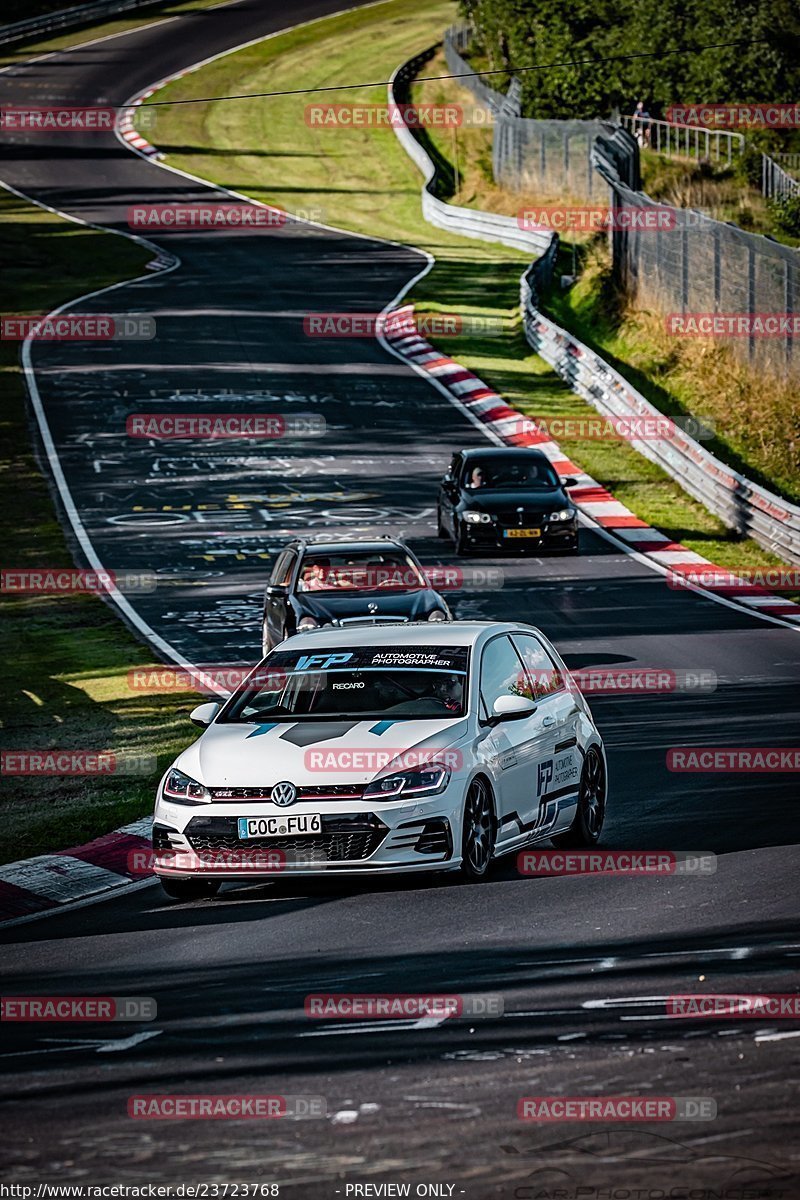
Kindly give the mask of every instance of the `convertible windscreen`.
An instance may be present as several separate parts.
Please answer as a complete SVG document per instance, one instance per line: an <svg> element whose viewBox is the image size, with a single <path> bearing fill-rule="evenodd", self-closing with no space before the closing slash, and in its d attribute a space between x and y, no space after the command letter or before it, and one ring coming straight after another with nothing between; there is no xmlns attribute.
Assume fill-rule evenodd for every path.
<svg viewBox="0 0 800 1200"><path fill-rule="evenodd" d="M270 654L246 688L235 695L220 721L232 723L258 723L284 720L350 718L378 720L461 717L465 712L469 647L412 646L394 650L372 647L304 652L279 650Z"/></svg>
<svg viewBox="0 0 800 1200"><path fill-rule="evenodd" d="M519 488L532 490L556 488L560 486L560 481L554 469L549 463L542 461L533 461L528 458L503 457L502 459L489 459L477 462L471 461L466 468L463 481L464 486L470 490Z"/></svg>
<svg viewBox="0 0 800 1200"><path fill-rule="evenodd" d="M311 592L416 591L426 588L428 584L411 558L403 554L375 552L361 555L353 554L306 555L301 566L297 587L299 592Z"/></svg>

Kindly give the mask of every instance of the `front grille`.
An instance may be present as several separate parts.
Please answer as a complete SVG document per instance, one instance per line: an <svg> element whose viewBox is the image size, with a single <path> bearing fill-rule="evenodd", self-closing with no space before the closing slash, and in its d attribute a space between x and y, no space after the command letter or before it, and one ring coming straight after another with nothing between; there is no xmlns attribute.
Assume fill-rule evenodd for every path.
<svg viewBox="0 0 800 1200"><path fill-rule="evenodd" d="M214 801L270 801L272 787L240 787L236 788L209 788L211 796Z"/></svg>
<svg viewBox="0 0 800 1200"><path fill-rule="evenodd" d="M540 512L527 512L519 513L514 509L498 511L495 515L498 524L504 527L540 527L546 523L547 515Z"/></svg>
<svg viewBox="0 0 800 1200"><path fill-rule="evenodd" d="M322 819L322 833L318 835L243 839L238 838L237 818L221 817L194 817L187 827L186 834L191 845L196 851L229 850L277 849L303 858L304 862L319 863L364 860L374 853L388 833L388 827L373 814L364 814Z"/></svg>
<svg viewBox="0 0 800 1200"><path fill-rule="evenodd" d="M178 831L170 827L154 823L152 829L152 844L154 851L166 851L172 849L171 834L178 836Z"/></svg>
<svg viewBox="0 0 800 1200"><path fill-rule="evenodd" d="M414 848L417 853L428 854L450 854L451 848L450 828L448 822L442 819L427 822Z"/></svg>
<svg viewBox="0 0 800 1200"><path fill-rule="evenodd" d="M333 785L329 786L323 785L316 786L298 787L298 799L344 799L361 800L364 786L356 785Z"/></svg>
<svg viewBox="0 0 800 1200"><path fill-rule="evenodd" d="M323 799L336 800L358 800L362 798L363 786L351 785L316 785L297 787L297 800ZM239 787L237 788L210 788L209 790L213 801L226 802L271 802L272 787Z"/></svg>
<svg viewBox="0 0 800 1200"><path fill-rule="evenodd" d="M398 826L391 843L392 848L412 849L415 853L452 857L452 837L449 823L444 819L435 819L424 822L406 822Z"/></svg>

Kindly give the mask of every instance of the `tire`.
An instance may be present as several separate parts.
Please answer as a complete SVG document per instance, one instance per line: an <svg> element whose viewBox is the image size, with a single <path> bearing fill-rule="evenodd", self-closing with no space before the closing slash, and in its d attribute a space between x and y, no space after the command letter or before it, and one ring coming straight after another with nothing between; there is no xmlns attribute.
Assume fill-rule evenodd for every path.
<svg viewBox="0 0 800 1200"><path fill-rule="evenodd" d="M460 523L455 526L455 538L454 542L455 548L455 554L458 556L465 556L468 552L469 548L466 539L463 525Z"/></svg>
<svg viewBox="0 0 800 1200"><path fill-rule="evenodd" d="M551 840L556 847L569 849L592 847L598 842L604 821L606 804L606 780L604 762L597 747L591 747L587 752L582 769L579 791L578 807L571 827L563 833L553 836Z"/></svg>
<svg viewBox="0 0 800 1200"><path fill-rule="evenodd" d="M221 885L221 881L202 879L180 879L161 877L160 882L163 890L167 896L174 900L187 901L205 899L210 899L217 894Z"/></svg>
<svg viewBox="0 0 800 1200"><path fill-rule="evenodd" d="M441 515L441 510L437 505L437 537L443 539L447 538L449 536L443 525Z"/></svg>
<svg viewBox="0 0 800 1200"><path fill-rule="evenodd" d="M462 829L462 851L461 876L465 881L477 882L485 878L491 862L495 841L495 826L493 802L489 787L485 780L478 778L470 785L465 802Z"/></svg>

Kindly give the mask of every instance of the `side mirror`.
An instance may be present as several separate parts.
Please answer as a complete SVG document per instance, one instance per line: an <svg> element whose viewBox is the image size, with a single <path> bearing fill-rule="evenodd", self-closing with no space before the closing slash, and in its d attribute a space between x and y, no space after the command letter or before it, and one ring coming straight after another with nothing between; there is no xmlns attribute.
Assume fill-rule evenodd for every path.
<svg viewBox="0 0 800 1200"><path fill-rule="evenodd" d="M502 721L522 719L530 715L536 711L537 706L535 701L527 697L515 695L505 695L497 698L494 703L493 710L492 723L498 723Z"/></svg>
<svg viewBox="0 0 800 1200"><path fill-rule="evenodd" d="M211 724L220 710L221 705L217 702L206 702L196 707L190 714L190 720L196 725L202 727L206 727Z"/></svg>
<svg viewBox="0 0 800 1200"><path fill-rule="evenodd" d="M285 595L287 591L287 584L269 584L266 588L266 595L269 597L273 597Z"/></svg>
<svg viewBox="0 0 800 1200"><path fill-rule="evenodd" d="M567 477L561 481L561 486L565 488L569 488L574 487L578 485L578 481L573 477Z"/></svg>

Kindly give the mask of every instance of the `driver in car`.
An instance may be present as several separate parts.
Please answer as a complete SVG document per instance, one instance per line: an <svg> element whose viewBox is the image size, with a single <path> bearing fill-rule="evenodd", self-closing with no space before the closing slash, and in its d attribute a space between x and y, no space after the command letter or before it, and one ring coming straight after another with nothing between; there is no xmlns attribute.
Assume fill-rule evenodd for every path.
<svg viewBox="0 0 800 1200"><path fill-rule="evenodd" d="M443 703L446 709L451 712L461 712L463 687L459 676L451 674L442 674L436 676L433 684L434 696Z"/></svg>
<svg viewBox="0 0 800 1200"><path fill-rule="evenodd" d="M308 591L325 590L331 586L329 581L330 567L330 561L326 559L320 559L304 568L302 576L298 583L298 591Z"/></svg>

